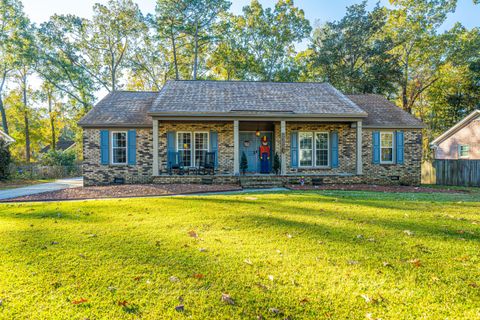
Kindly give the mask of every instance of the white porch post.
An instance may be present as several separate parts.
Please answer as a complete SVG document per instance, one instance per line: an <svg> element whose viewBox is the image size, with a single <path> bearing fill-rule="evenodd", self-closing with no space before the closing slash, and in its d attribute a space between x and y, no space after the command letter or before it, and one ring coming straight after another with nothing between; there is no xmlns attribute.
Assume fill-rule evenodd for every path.
<svg viewBox="0 0 480 320"><path fill-rule="evenodd" d="M159 120L154 119L153 122L153 176L158 176L159 174Z"/></svg>
<svg viewBox="0 0 480 320"><path fill-rule="evenodd" d="M239 175L240 173L240 166L239 147L239 122L238 120L234 120L234 175Z"/></svg>
<svg viewBox="0 0 480 320"><path fill-rule="evenodd" d="M363 168L362 149L362 121L357 121L356 129L357 143L357 154L356 156L357 160L356 167L357 175L359 175L363 174Z"/></svg>
<svg viewBox="0 0 480 320"><path fill-rule="evenodd" d="M285 175L286 173L286 121L281 121L281 175Z"/></svg>

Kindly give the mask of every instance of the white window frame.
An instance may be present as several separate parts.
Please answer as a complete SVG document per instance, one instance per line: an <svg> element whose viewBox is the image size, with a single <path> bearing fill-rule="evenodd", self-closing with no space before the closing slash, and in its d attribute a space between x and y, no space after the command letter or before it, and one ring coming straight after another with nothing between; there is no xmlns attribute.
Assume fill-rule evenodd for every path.
<svg viewBox="0 0 480 320"><path fill-rule="evenodd" d="M470 157L470 146L468 145L462 144L458 146L458 158L461 159L466 159ZM462 155L462 148L467 148L466 153L467 151L467 155L463 156Z"/></svg>
<svg viewBox="0 0 480 320"><path fill-rule="evenodd" d="M298 134L298 143L297 141L298 149L298 167L301 168L319 168L321 169L330 168L331 165L330 160L331 154L331 150L330 133L325 131L299 131ZM300 136L305 133L310 134L312 134L312 165L302 166L300 157L301 153ZM328 145L327 150L328 154L327 158L328 164L325 166L317 166L316 163L317 163L316 154L317 150L316 145L316 138L317 134L327 134L327 141Z"/></svg>
<svg viewBox="0 0 480 320"><path fill-rule="evenodd" d="M179 152L178 144L179 134L182 134L187 133L191 135L191 140L190 157L191 161L190 166L186 166L192 168L196 167L195 151L196 149L195 135L200 133L208 135L207 136L207 147L206 151L209 152L210 150L210 139L209 132L207 131L177 131L176 134L176 152ZM206 149L202 149L200 150L204 150Z"/></svg>
<svg viewBox="0 0 480 320"><path fill-rule="evenodd" d="M394 164L395 162L395 133L392 131L380 131L380 164ZM382 135L384 135L385 134L391 134L392 138L392 146L390 147L383 147L382 144ZM391 148L392 150L392 160L388 161L386 161L382 160L382 150L385 149L389 149Z"/></svg>
<svg viewBox="0 0 480 320"><path fill-rule="evenodd" d="M110 154L111 164L114 165L127 165L128 163L128 132L126 131L116 130L118 131L111 131L110 134ZM119 147L114 147L114 142L113 144L114 136L117 133L124 133L125 135L126 146L124 147L126 153L125 162L114 162L114 149L124 149Z"/></svg>
<svg viewBox="0 0 480 320"><path fill-rule="evenodd" d="M330 134L329 132L315 132L314 135L314 144L315 142L314 149L315 149L314 158L315 162L314 163L316 168L329 168L330 166L331 151ZM317 158L316 160L317 155L316 140L316 138L318 134L326 134L327 136L327 165L316 165L317 163Z"/></svg>

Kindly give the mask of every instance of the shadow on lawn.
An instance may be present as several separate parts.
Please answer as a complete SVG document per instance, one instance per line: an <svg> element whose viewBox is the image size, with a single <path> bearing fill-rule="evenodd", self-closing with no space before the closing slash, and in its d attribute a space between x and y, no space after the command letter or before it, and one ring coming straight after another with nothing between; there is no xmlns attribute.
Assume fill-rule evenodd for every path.
<svg viewBox="0 0 480 320"><path fill-rule="evenodd" d="M433 220L434 218L430 218L433 222L415 221L412 216L407 219L403 218L399 219L397 217L379 218L373 214L360 212L356 212L354 208L349 208L345 213L321 208L315 209L303 206L288 205L284 205L277 199L260 199L255 201L234 199L219 199L203 197L201 201L213 202L218 205L237 206L248 206L257 211L264 210L261 208L267 208L268 212L275 212L281 214L309 217L314 217L334 219L354 223L358 223L364 226L375 226L386 229L397 230L400 234L407 230L423 235L446 237L454 239L466 239L480 241L478 232L472 234L461 232L467 226L465 221L449 219L450 220ZM346 201L342 198L336 202L328 201L329 204L344 205L351 205L363 207L371 207L372 205L363 201ZM307 197L305 201L318 205L318 201L314 201ZM398 211L405 210L405 205L400 205L402 208L393 207ZM414 209L415 204L412 204L412 208L406 210L414 210L418 211L418 203ZM440 221L450 224L447 226L440 225ZM389 209L379 205L377 207L387 210ZM470 229L473 227L469 224L466 229ZM254 215L257 217L265 218L261 215ZM338 208L339 211L345 208ZM335 229L340 228L335 225ZM351 234L351 238L356 236ZM328 229L333 231L333 228ZM432 212L427 213L432 214Z"/></svg>

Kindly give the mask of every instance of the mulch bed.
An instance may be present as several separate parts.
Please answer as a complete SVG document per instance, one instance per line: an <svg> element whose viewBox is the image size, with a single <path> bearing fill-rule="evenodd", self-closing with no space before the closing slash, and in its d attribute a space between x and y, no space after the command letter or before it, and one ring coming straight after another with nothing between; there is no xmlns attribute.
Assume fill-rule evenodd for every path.
<svg viewBox="0 0 480 320"><path fill-rule="evenodd" d="M305 185L304 186L298 185L291 185L285 186L289 189L294 190L329 190L362 191L370 191L392 193L392 192L415 193L447 193L451 194L460 193L467 193L466 191L446 189L441 189L424 187L408 186L383 186L377 185L355 184L348 185L332 184L328 184L319 186Z"/></svg>
<svg viewBox="0 0 480 320"><path fill-rule="evenodd" d="M27 196L4 200L0 202L14 202L37 201L52 201L75 200L110 198L144 197L153 196L159 196L176 195L200 193L234 191L242 190L241 186L233 185L212 185L190 184L177 184L161 185L148 184L144 185L118 185L108 186L86 187L73 188Z"/></svg>

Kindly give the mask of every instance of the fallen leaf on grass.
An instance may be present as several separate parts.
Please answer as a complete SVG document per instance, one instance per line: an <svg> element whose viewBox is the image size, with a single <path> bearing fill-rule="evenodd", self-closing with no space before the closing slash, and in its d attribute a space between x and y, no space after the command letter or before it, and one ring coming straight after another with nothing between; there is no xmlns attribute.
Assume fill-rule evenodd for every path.
<svg viewBox="0 0 480 320"><path fill-rule="evenodd" d="M368 295L362 294L361 296L365 301L366 303L370 303L372 300Z"/></svg>
<svg viewBox="0 0 480 320"><path fill-rule="evenodd" d="M275 308L270 308L269 311L274 314L277 315L281 313L279 309Z"/></svg>
<svg viewBox="0 0 480 320"><path fill-rule="evenodd" d="M233 299L231 298L229 294L223 293L222 292L221 301L223 302L230 305L234 305L235 303Z"/></svg>
<svg viewBox="0 0 480 320"><path fill-rule="evenodd" d="M304 305L305 304L309 302L309 299L307 298L303 298L305 299L300 300L300 304Z"/></svg>
<svg viewBox="0 0 480 320"><path fill-rule="evenodd" d="M268 291L268 287L260 283L256 283L256 287L257 286L261 289L265 291Z"/></svg>
<svg viewBox="0 0 480 320"><path fill-rule="evenodd" d="M199 251L202 252L207 252L207 249L205 248L200 248Z"/></svg>
<svg viewBox="0 0 480 320"><path fill-rule="evenodd" d="M119 301L118 300L117 305L124 307L128 305L128 302L125 300L121 301Z"/></svg>
<svg viewBox="0 0 480 320"><path fill-rule="evenodd" d="M142 277L141 276L137 276L133 278L135 282L136 281L140 281Z"/></svg>
<svg viewBox="0 0 480 320"><path fill-rule="evenodd" d="M249 259L245 259L244 262L245 263L249 265L253 265L252 261Z"/></svg>
<svg viewBox="0 0 480 320"><path fill-rule="evenodd" d="M202 274L193 274L193 277L197 279L203 279L205 276Z"/></svg>
<svg viewBox="0 0 480 320"><path fill-rule="evenodd" d="M348 260L348 264L351 265L355 265L359 264L359 262L355 260Z"/></svg>
<svg viewBox="0 0 480 320"><path fill-rule="evenodd" d="M409 236L413 236L415 234L411 231L409 230L405 230L403 231L404 233L405 234Z"/></svg>
<svg viewBox="0 0 480 320"><path fill-rule="evenodd" d="M274 280L274 276L272 275L268 275L268 279L273 282Z"/></svg>
<svg viewBox="0 0 480 320"><path fill-rule="evenodd" d="M469 286L473 288L479 288L480 287L477 283L473 282L468 284L470 285Z"/></svg>
<svg viewBox="0 0 480 320"><path fill-rule="evenodd" d="M60 243L56 241L52 241L51 244L52 245L57 245Z"/></svg>
<svg viewBox="0 0 480 320"><path fill-rule="evenodd" d="M288 233L286 234L287 238L291 238L294 237L290 234Z"/></svg>
<svg viewBox="0 0 480 320"><path fill-rule="evenodd" d="M88 302L88 300L83 298L82 298L78 300L74 300L73 299L72 304L76 305L81 304Z"/></svg>
<svg viewBox="0 0 480 320"><path fill-rule="evenodd" d="M420 267L421 266L421 262L420 260L416 258L417 259L413 259L409 261L412 265L416 267Z"/></svg>
<svg viewBox="0 0 480 320"><path fill-rule="evenodd" d="M254 197L245 197L246 200L251 200L254 201L259 199L255 197Z"/></svg>
<svg viewBox="0 0 480 320"><path fill-rule="evenodd" d="M170 282L178 282L179 280L179 278L175 276L172 276L169 278Z"/></svg>
<svg viewBox="0 0 480 320"><path fill-rule="evenodd" d="M188 234L189 236L194 238L198 238L198 234L193 230L189 231Z"/></svg>

